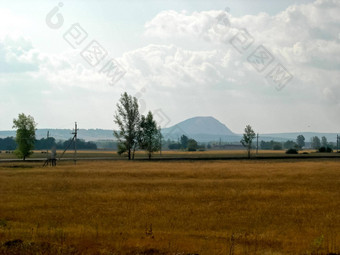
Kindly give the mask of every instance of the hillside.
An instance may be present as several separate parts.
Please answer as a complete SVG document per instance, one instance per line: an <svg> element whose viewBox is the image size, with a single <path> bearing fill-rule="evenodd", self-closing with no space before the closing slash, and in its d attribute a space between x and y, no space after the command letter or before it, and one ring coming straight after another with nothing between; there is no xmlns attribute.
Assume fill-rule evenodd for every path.
<svg viewBox="0 0 340 255"><path fill-rule="evenodd" d="M228 127L216 119L212 117L195 117L183 121L171 127L163 129L162 132L164 139L177 140L184 134L189 137L201 142L219 141L220 139L224 141L229 141L233 142L235 141L239 141L239 135L234 134Z"/></svg>

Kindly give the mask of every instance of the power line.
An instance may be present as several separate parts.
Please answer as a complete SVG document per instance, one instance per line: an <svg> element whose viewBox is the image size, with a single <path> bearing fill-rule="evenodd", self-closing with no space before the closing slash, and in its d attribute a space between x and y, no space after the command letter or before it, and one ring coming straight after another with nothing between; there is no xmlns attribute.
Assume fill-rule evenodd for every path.
<svg viewBox="0 0 340 255"><path fill-rule="evenodd" d="M72 131L73 137L68 145L63 152L59 158L60 161L61 159L65 153L69 148L72 144L73 142L74 144L74 164L76 164L77 160L77 134L79 129L77 127L77 122L75 122L75 126L74 131L73 133Z"/></svg>
<svg viewBox="0 0 340 255"><path fill-rule="evenodd" d="M75 152L74 157L74 164L76 164L77 158L77 133L79 129L77 127L77 122L75 122L75 128L73 133L71 134L74 134Z"/></svg>

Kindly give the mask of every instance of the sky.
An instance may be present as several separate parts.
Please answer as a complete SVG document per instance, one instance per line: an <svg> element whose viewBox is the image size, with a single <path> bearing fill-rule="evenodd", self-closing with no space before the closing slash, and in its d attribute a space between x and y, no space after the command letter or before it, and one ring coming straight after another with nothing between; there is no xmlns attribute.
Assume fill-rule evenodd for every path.
<svg viewBox="0 0 340 255"><path fill-rule="evenodd" d="M8 1L0 0L0 130L11 130L13 121L21 112L33 116L39 128L72 128L76 120L79 128L115 129L113 118L119 98L125 91L138 99L141 113L153 112L156 119L162 127L168 127L186 119L197 116L212 116L226 125L235 133L242 133L245 126L249 124L259 133L300 132L340 132L340 0L277 0L200 1L133 0L101 1L87 0L83 1L65 0L60 2L41 0L30 1L16 0Z"/></svg>

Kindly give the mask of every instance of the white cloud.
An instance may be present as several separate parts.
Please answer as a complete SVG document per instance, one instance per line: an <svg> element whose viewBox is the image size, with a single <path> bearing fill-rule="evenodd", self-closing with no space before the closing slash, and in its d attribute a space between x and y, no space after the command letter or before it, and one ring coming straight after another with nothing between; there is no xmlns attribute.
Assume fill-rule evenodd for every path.
<svg viewBox="0 0 340 255"><path fill-rule="evenodd" d="M0 41L0 67L1 65L0 72L3 73L12 73L33 71L38 70L39 65L38 60L38 51L34 50L30 41L22 37L16 38L6 37Z"/></svg>
<svg viewBox="0 0 340 255"><path fill-rule="evenodd" d="M71 50L57 55L45 54L34 47L29 39L22 37L14 37L8 36L1 40L0 41L0 73L2 80L13 79L10 74L20 74L20 77L26 77L23 79L41 79L46 81L49 88L58 87L59 89L63 89L63 87L78 87L90 90L108 90L107 81L104 74L100 74L97 70L86 67L86 62L81 58L78 51ZM103 84L102 86L98 86L98 84Z"/></svg>
<svg viewBox="0 0 340 255"><path fill-rule="evenodd" d="M309 82L300 86L321 87L329 86L335 88L336 83L326 84L322 81L329 80L330 70L333 77L338 77L340 66L340 44L338 33L340 22L340 2L333 0L319 0L310 4L291 6L286 10L274 16L263 13L256 15L248 15L240 17L234 17L228 13L221 11L211 11L189 14L170 11L161 13L145 25L145 35L165 39L172 43L177 41L180 36L187 42L186 46L190 48L192 44L200 40L211 41L211 46L226 53L219 54L214 60L214 66L218 69L219 64L227 53L229 57L227 61L235 63L241 61L246 62L245 58L251 53L254 47L262 44L273 54L277 61L282 62L295 76L298 81ZM242 28L246 28L255 40L254 45L242 56L230 53L231 46L227 42ZM225 72L233 77L234 71L226 68ZM244 79L249 81L249 76L242 77L238 76L236 80ZM219 23L226 23L225 29ZM315 76L312 81L309 76ZM319 69L319 73L314 72Z"/></svg>
<svg viewBox="0 0 340 255"><path fill-rule="evenodd" d="M158 87L181 88L187 87L192 88L192 86L199 87L203 86L208 87L214 84L222 82L228 79L223 72L228 68L228 54L221 58L222 53L216 50L210 51L192 51L183 49L172 45L168 46L164 45L149 45L149 46L124 54L120 60L123 65L127 67L127 74L124 80L127 84L133 80L137 87L139 83L148 84L156 89Z"/></svg>

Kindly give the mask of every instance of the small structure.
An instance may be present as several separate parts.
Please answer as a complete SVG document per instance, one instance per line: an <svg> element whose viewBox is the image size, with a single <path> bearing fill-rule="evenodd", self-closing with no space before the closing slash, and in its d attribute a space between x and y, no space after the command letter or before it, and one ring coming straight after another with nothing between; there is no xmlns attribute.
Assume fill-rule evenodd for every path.
<svg viewBox="0 0 340 255"><path fill-rule="evenodd" d="M56 164L57 159L57 155L56 148L54 145L51 150L51 153L46 160L43 166L44 167L49 165L53 167L55 167L57 163Z"/></svg>
<svg viewBox="0 0 340 255"><path fill-rule="evenodd" d="M77 158L77 134L79 129L77 127L77 122L75 122L75 127L74 132L71 133L74 135L70 142L65 149L61 154L59 158L60 161L61 159L65 153L74 142L74 152L75 150L74 157L74 164L76 164ZM48 157L43 166L43 167L49 165L54 166L52 167L56 166L57 157L56 148L54 145L51 150L51 154L50 157ZM49 131L47 135L49 138Z"/></svg>
<svg viewBox="0 0 340 255"><path fill-rule="evenodd" d="M56 159L57 155L56 148L54 145L51 150L51 164L53 167L56 166Z"/></svg>

